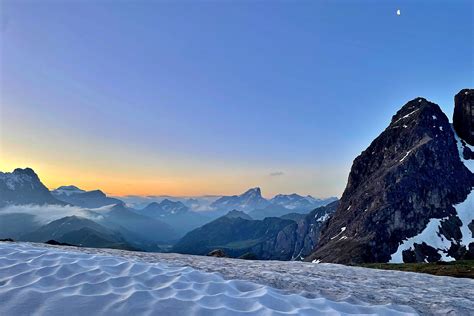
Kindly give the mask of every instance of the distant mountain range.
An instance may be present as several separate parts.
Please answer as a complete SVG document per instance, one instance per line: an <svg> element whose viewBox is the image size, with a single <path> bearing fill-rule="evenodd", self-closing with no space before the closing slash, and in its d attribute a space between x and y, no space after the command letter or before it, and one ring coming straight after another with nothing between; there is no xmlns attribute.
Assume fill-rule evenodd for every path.
<svg viewBox="0 0 474 316"><path fill-rule="evenodd" d="M107 197L102 191L98 190L89 191L85 191L73 185L68 186L62 186L50 192L57 199L67 203L85 208L97 208L108 205L124 203L121 200L113 198Z"/></svg>
<svg viewBox="0 0 474 316"><path fill-rule="evenodd" d="M278 217L291 212L298 213L306 213L320 206L326 205L338 199L334 197L332 197L325 199L317 199L310 196L305 197L294 193L289 195L279 194L269 200L262 197L261 189L257 187L248 190L240 195L224 196L216 200L210 205L210 209L217 212L224 213L233 210L237 210L249 213L250 216L255 219L262 219L266 217Z"/></svg>
<svg viewBox="0 0 474 316"><path fill-rule="evenodd" d="M189 207L178 201L176 202L166 199L159 203L153 202L141 210L134 211L139 214L159 220L167 224L171 227L181 236L193 229L198 227L212 220L212 219L201 213L191 211Z"/></svg>
<svg viewBox="0 0 474 316"><path fill-rule="evenodd" d="M269 200L262 196L261 189L257 187L248 190L239 195L227 196L212 196L212 195L188 197L175 197L166 195L160 196L127 196L119 197L119 199L136 209L142 209L154 202L157 203L167 200L174 202L180 202L191 210L201 214L205 214L209 217L214 218L224 215L229 211L234 210L238 210L250 212L256 209L269 209L268 216L279 216L278 209L284 208L284 214L291 212L299 212L306 213L317 207L325 205L336 200L338 198L332 197L325 199L320 199L309 196L302 196L294 193L289 195L279 194ZM272 208L276 209L275 213L270 212Z"/></svg>
<svg viewBox="0 0 474 316"><path fill-rule="evenodd" d="M87 191L73 185L62 186L50 192L41 182L39 178L31 168L16 169L11 173L0 173L0 238L14 238L19 240L42 241L54 240L61 243L92 247L103 247L152 251L160 251L163 247L174 243L190 231L208 223L226 213L228 208L234 207L247 212L254 212L255 208L265 206L265 210L254 214L259 219L266 217L276 217L292 212L309 212L311 207L322 201L293 194L286 199L284 195L279 195L274 198L275 204L263 197L259 188L251 189L242 194L228 197L204 197L188 198L176 201L166 198L156 202L151 196L140 201L152 201L142 208L132 208L117 198L109 197L100 190ZM244 218L252 221L251 216L236 210L229 213L228 218ZM38 216L50 219L45 223L38 220ZM32 210L31 205L42 205L42 207ZM266 222L278 222L283 219L274 219ZM193 211L197 209L207 210L200 212Z"/></svg>

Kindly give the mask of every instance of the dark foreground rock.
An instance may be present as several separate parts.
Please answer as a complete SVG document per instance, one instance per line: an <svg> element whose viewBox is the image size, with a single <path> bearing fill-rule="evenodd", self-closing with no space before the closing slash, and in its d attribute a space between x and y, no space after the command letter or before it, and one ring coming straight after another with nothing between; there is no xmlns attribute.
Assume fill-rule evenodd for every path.
<svg viewBox="0 0 474 316"><path fill-rule="evenodd" d="M455 106L453 116L453 125L456 132L461 138L471 145L474 145L474 89L462 89L455 97Z"/></svg>

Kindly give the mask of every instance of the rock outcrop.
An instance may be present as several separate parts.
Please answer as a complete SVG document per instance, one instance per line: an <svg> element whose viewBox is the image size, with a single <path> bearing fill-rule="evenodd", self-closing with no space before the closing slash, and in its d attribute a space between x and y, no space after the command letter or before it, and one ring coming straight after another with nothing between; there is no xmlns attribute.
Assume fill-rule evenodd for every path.
<svg viewBox="0 0 474 316"><path fill-rule="evenodd" d="M445 258L460 258L466 255L468 246L461 244L463 225L454 206L466 200L474 183L473 175L460 159L454 132L446 116L437 105L422 98L416 98L405 105L398 111L385 131L372 142L354 161L346 187L337 210L324 227L318 244L314 253L305 260L340 263L389 262L404 242L423 233L437 238L444 243L443 247L414 239L403 251L403 261L435 261ZM433 230L433 234L425 230L429 228Z"/></svg>
<svg viewBox="0 0 474 316"><path fill-rule="evenodd" d="M207 256L223 258L228 257L226 253L221 249L216 249L212 251L207 254Z"/></svg>
<svg viewBox="0 0 474 316"><path fill-rule="evenodd" d="M455 106L453 116L453 125L456 132L460 137L470 145L474 145L474 89L462 89L455 97Z"/></svg>
<svg viewBox="0 0 474 316"><path fill-rule="evenodd" d="M318 244L320 239L321 231L325 224L332 214L336 211L339 201L335 201L325 206L319 207L313 210L302 219L297 221L297 225L295 233L295 237L294 250L292 256L292 260L302 260L311 253Z"/></svg>

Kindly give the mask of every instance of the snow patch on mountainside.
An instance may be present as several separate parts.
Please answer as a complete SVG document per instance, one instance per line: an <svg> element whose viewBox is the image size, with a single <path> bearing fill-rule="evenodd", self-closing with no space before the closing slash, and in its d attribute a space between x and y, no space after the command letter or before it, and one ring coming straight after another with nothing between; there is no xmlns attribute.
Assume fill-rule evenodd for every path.
<svg viewBox="0 0 474 316"><path fill-rule="evenodd" d="M468 225L474 221L474 189L469 195L465 201L459 204L454 206L457 212L457 214L462 223L461 231L462 235L462 239L461 243L467 247L469 244L474 242L473 234L468 226Z"/></svg>
<svg viewBox="0 0 474 316"><path fill-rule="evenodd" d="M424 230L419 234L413 237L407 239L400 244L397 250L391 257L390 263L403 263L403 256L402 254L404 250L414 249L415 244L421 245L423 242L436 249L441 257L441 261L451 261L456 260L447 254L448 251L454 241L449 240L441 233L441 224L443 220L447 220L449 218L440 219L432 218L429 222ZM474 191L471 191L465 201L454 206L457 212L457 216L461 220L462 224L461 228L462 238L460 242L461 246L469 247L470 243L474 242L473 234L469 227L470 223L474 220ZM462 142L459 137L453 129L454 134L456 141L459 154L461 160L468 169L472 172L474 171L474 160L465 159L463 153L465 146L474 152L474 147Z"/></svg>
<svg viewBox="0 0 474 316"><path fill-rule="evenodd" d="M31 188L34 188L33 180L31 176L27 174L14 172L12 173L8 173L0 172L0 181L5 183L6 185L9 190L15 190L18 184L24 185L25 183L29 183L31 184Z"/></svg>
<svg viewBox="0 0 474 316"><path fill-rule="evenodd" d="M51 191L52 194L56 195L60 195L65 194L63 195L69 196L73 194L83 193L86 192L86 191L79 188L73 185L70 185L66 186L61 186L56 189Z"/></svg>
<svg viewBox="0 0 474 316"><path fill-rule="evenodd" d="M456 133L454 129L453 130L453 131L456 141L460 158L461 160L468 169L472 172L474 172L474 160L471 160L465 159L463 154L464 148L467 148L474 152L474 146L470 146L470 145L462 141L458 135Z"/></svg>
<svg viewBox="0 0 474 316"><path fill-rule="evenodd" d="M447 240L440 232L441 222L447 218L443 219L439 219L433 218L429 222L425 229L418 235L413 237L406 240L398 247L397 251L393 254L391 258L390 263L403 263L403 258L402 253L404 250L413 249L415 244L420 244L425 243L429 245L438 250L439 255L440 253L442 261L451 261L455 260L455 259L447 255L447 252L451 246L451 241Z"/></svg>
<svg viewBox="0 0 474 316"><path fill-rule="evenodd" d="M462 244L468 247L470 243L474 242L473 234L468 226L474 219L474 190L471 190L471 192L468 196L465 201L459 204L454 206L457 212L458 216L462 223L461 231L462 233ZM465 147L469 148L474 153L474 147L466 143L462 144L462 142L460 138L453 129L457 144L460 157L461 160L468 169L472 172L474 172L474 160L469 160L464 158L463 152Z"/></svg>

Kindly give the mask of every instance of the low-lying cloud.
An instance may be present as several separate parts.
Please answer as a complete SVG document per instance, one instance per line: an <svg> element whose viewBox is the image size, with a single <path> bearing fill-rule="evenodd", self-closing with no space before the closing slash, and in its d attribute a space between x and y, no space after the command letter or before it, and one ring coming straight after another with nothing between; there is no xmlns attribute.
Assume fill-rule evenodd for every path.
<svg viewBox="0 0 474 316"><path fill-rule="evenodd" d="M77 216L87 218L93 220L98 220L102 218L101 215L79 207L66 205L67 206L59 205L10 205L0 209L0 215L13 214L26 214L34 216L35 221L43 225L67 216Z"/></svg>

